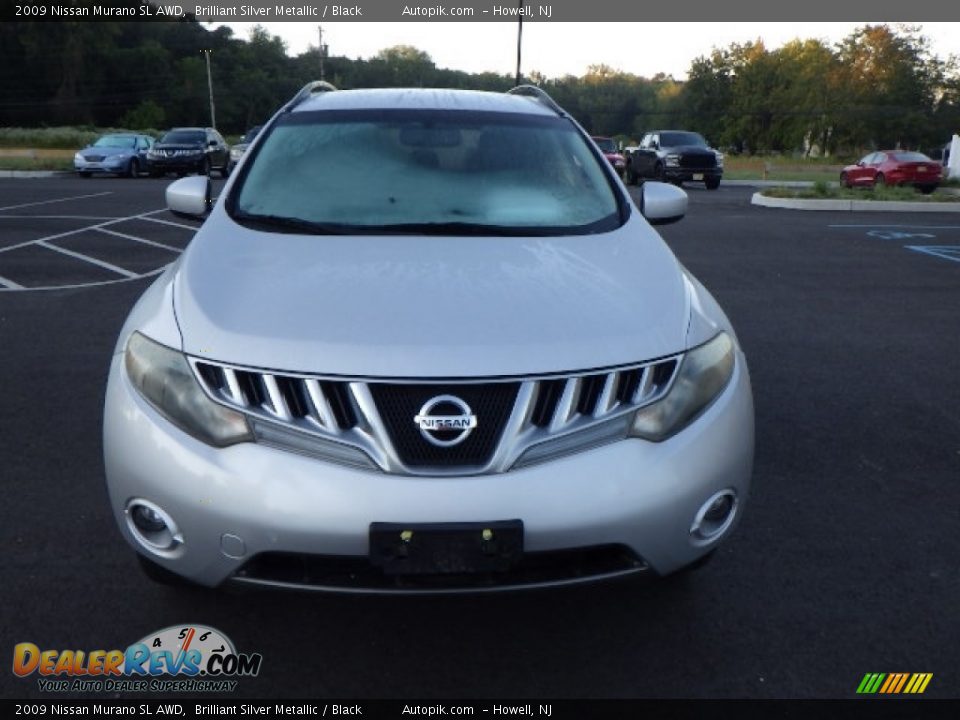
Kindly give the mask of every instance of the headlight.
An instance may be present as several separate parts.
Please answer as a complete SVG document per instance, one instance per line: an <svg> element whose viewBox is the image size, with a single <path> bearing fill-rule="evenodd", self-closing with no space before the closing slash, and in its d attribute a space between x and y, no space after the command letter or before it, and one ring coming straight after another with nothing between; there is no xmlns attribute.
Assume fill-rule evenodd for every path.
<svg viewBox="0 0 960 720"><path fill-rule="evenodd" d="M734 344L726 333L721 333L710 341L688 352L685 356L672 387L664 398L637 411L630 429L629 435L657 442L664 440L677 433L695 419L724 389L732 376L735 359Z"/></svg>
<svg viewBox="0 0 960 720"><path fill-rule="evenodd" d="M722 168L724 164L724 156L721 152L717 152L715 153L716 157L716 166Z"/></svg>
<svg viewBox="0 0 960 720"><path fill-rule="evenodd" d="M74 155L74 162L77 163L84 163L85 161L84 157L83 157L79 152Z"/></svg>
<svg viewBox="0 0 960 720"><path fill-rule="evenodd" d="M135 331L128 341L125 356L126 371L131 381L141 395L169 420L181 429L208 444L221 447L254 439L245 418L242 414L215 403L207 397L195 378L186 358L179 352L154 342Z"/></svg>
<svg viewBox="0 0 960 720"><path fill-rule="evenodd" d="M243 148L237 148L235 147L230 149L230 156L231 160L238 161L242 157L244 150Z"/></svg>
<svg viewBox="0 0 960 720"><path fill-rule="evenodd" d="M675 154L668 154L665 159L665 164L671 167L675 167L679 166L679 155Z"/></svg>

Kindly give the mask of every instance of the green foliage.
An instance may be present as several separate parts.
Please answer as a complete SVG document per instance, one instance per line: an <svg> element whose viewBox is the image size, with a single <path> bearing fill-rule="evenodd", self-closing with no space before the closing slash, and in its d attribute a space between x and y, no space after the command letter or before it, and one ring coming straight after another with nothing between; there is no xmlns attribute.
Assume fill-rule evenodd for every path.
<svg viewBox="0 0 960 720"><path fill-rule="evenodd" d="M798 154L809 157L861 156L864 150L899 145L933 152L960 128L960 60L933 57L927 41L910 26L864 25L834 47L817 40L796 40L771 51L761 40L714 49L692 61L686 82L660 74L648 79L602 65L590 65L582 77L548 78L534 71L527 80L544 88L591 133L637 141L648 130L677 127L698 131L729 154ZM209 125L211 121L205 50L209 50L217 128L235 135L263 122L304 84L319 77L322 60L316 47L296 57L288 56L283 41L257 25L242 39L225 26L210 30L199 22L0 23L0 126L143 126ZM513 85L513 76L490 73L473 74L438 67L427 53L406 44L384 49L370 59L323 57L323 76L339 87L452 87L503 92Z"/></svg>
<svg viewBox="0 0 960 720"><path fill-rule="evenodd" d="M762 194L770 197L808 199L831 199L869 201L932 202L936 203L949 202L960 202L960 196L938 192L929 195L923 194L911 187L894 187L846 189L835 186L821 186L816 182L813 187L800 189L779 187L764 189Z"/></svg>
<svg viewBox="0 0 960 720"><path fill-rule="evenodd" d="M133 109L129 111L122 117L120 122L123 126L139 130L145 128L151 128L162 127L165 123L165 115L164 111L155 101L147 99L143 101Z"/></svg>

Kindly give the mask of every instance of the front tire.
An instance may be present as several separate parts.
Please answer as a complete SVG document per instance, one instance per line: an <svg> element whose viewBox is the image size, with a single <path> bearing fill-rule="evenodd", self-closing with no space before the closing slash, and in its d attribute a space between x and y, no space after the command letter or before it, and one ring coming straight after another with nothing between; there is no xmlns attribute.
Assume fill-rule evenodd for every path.
<svg viewBox="0 0 960 720"><path fill-rule="evenodd" d="M840 176L840 186L843 188L851 188L851 184L847 175L844 171Z"/></svg>
<svg viewBox="0 0 960 720"><path fill-rule="evenodd" d="M211 164L209 158L205 158L201 164L198 170L199 174L209 177L211 173Z"/></svg>
<svg viewBox="0 0 960 720"><path fill-rule="evenodd" d="M661 182L665 182L666 180L665 170L662 163L657 163L654 168L654 180Z"/></svg>
<svg viewBox="0 0 960 720"><path fill-rule="evenodd" d="M140 168L138 160L136 158L132 158L129 164L127 173L127 177L132 178L138 178L140 173Z"/></svg>
<svg viewBox="0 0 960 720"><path fill-rule="evenodd" d="M719 188L721 182L720 178L706 178L704 181L707 190L715 190Z"/></svg>
<svg viewBox="0 0 960 720"><path fill-rule="evenodd" d="M878 188L882 188L886 187L886 180L885 176L880 172L876 177L874 183L874 187Z"/></svg>
<svg viewBox="0 0 960 720"><path fill-rule="evenodd" d="M922 194L927 195L932 194L936 190L937 186L935 185L921 185L923 186L918 186L918 188Z"/></svg>

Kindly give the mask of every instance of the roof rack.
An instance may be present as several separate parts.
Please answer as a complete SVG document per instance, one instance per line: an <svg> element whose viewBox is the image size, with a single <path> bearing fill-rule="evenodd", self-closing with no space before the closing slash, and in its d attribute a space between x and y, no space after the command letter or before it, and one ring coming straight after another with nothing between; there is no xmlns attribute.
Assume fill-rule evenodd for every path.
<svg viewBox="0 0 960 720"><path fill-rule="evenodd" d="M546 106L561 116L567 117L566 111L556 103L548 93L541 88L533 85L526 84L517 86L507 91L509 94L522 96L531 98Z"/></svg>
<svg viewBox="0 0 960 720"><path fill-rule="evenodd" d="M326 92L337 91L336 87L328 82L322 81L313 81L307 84L284 106L284 110L288 112L292 110L304 101L316 94Z"/></svg>

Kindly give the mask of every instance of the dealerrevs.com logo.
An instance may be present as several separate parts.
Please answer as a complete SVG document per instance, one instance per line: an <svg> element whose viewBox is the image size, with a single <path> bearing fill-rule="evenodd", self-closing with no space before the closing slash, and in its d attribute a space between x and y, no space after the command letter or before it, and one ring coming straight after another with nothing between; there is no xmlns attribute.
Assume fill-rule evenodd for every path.
<svg viewBox="0 0 960 720"><path fill-rule="evenodd" d="M15 645L13 656L13 674L24 679L37 674L39 690L49 692L90 692L145 691L222 692L235 690L238 677L256 677L261 669L262 655L258 653L238 653L230 639L220 631L207 626L186 624L167 628L151 634L121 650L43 650L34 643L25 642Z"/></svg>

